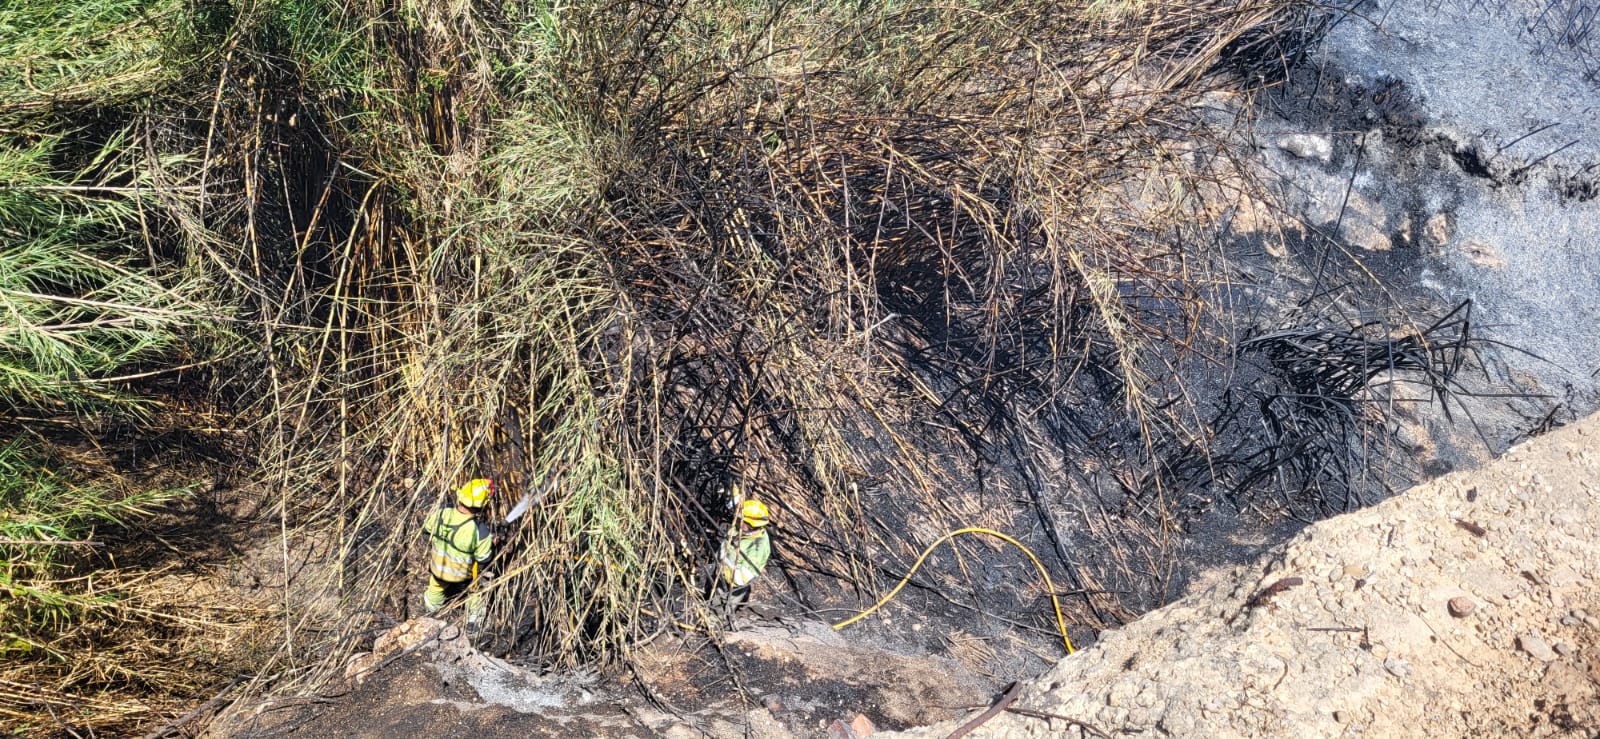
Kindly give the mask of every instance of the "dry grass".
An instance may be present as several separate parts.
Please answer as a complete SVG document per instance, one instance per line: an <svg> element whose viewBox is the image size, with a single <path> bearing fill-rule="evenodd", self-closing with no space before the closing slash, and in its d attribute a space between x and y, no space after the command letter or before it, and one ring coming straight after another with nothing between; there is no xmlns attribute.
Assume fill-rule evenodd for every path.
<svg viewBox="0 0 1600 739"><path fill-rule="evenodd" d="M999 654L986 638L976 636L955 628L944 636L950 656L963 666L975 674L993 675L995 660Z"/></svg>
<svg viewBox="0 0 1600 739"><path fill-rule="evenodd" d="M210 695L225 680L251 670L272 654L257 641L262 624L272 624L273 609L241 599L240 593L218 589L196 572L203 562L222 534L215 530L197 532L184 509L193 505L194 491L162 488L162 479L124 477L110 464L105 450L84 446L71 453L43 454L39 441L28 445L13 442L0 448L0 534L8 559L0 578L8 596L0 607L0 654L0 727L15 735L42 736L122 730Z"/></svg>

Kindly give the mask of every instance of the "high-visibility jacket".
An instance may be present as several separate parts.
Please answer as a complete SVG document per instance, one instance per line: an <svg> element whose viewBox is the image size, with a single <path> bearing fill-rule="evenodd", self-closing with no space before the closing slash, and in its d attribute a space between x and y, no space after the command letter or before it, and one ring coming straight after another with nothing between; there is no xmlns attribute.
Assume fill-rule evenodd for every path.
<svg viewBox="0 0 1600 739"><path fill-rule="evenodd" d="M430 570L433 576L443 582L454 583L467 581L473 577L473 563L487 563L492 555L493 543L490 528L471 515L463 513L451 504L432 512L423 522L423 531L429 536L432 547Z"/></svg>
<svg viewBox="0 0 1600 739"><path fill-rule="evenodd" d="M741 536L736 525L724 547L721 560L721 571L723 579L734 587L740 587L750 584L765 568L771 553L771 545L766 529L757 529Z"/></svg>

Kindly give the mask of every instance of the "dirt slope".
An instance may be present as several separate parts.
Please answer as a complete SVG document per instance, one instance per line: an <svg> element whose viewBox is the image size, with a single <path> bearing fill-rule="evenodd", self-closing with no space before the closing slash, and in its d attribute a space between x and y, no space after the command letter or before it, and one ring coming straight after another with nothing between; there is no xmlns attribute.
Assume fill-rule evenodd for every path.
<svg viewBox="0 0 1600 739"><path fill-rule="evenodd" d="M1594 736L1600 727L1600 603L1594 585L1600 563L1600 503L1596 499L1600 466L1600 418L1591 417L1518 447L1480 470L1445 475L1375 507L1314 524L1255 564L1215 573L1174 604L1146 615L1025 685L1013 706L1082 721L1107 734L1139 732L1146 736L1429 736ZM1094 735L1063 721L1006 713L995 716L969 736L1005 738ZM967 720L963 717L902 734L908 737L945 737Z"/></svg>

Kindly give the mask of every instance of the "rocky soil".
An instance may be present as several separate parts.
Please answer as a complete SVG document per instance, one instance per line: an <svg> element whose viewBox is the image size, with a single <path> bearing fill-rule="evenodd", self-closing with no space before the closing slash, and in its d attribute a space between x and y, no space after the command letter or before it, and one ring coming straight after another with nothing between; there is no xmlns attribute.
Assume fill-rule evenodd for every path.
<svg viewBox="0 0 1600 739"><path fill-rule="evenodd" d="M1003 738L1137 734L1148 736L1447 736L1592 737L1600 727L1600 541L1600 418L1592 417L1518 447L1483 469L1444 476L1371 508L1315 524L1255 564L1214 573L1186 597L1113 633L1024 686L1010 707L1055 715L1052 719L1002 711L969 736ZM947 737L967 719L955 719L894 737Z"/></svg>

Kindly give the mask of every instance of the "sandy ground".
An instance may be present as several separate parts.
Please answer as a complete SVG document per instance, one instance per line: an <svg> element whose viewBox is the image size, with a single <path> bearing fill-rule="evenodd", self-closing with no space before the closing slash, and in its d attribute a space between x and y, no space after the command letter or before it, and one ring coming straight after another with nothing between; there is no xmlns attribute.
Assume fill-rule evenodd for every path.
<svg viewBox="0 0 1600 739"><path fill-rule="evenodd" d="M1003 712L970 736L1004 738L1136 733L1146 736L1417 737L1592 737L1600 727L1600 597L1594 588L1600 572L1600 479L1600 418L1592 417L1527 443L1481 470L1447 475L1372 508L1317 523L1256 564L1216 573L1188 596L1100 639L1098 643L1025 686L1011 707L1057 715L1053 720ZM963 723L959 718L898 736L943 738Z"/></svg>

